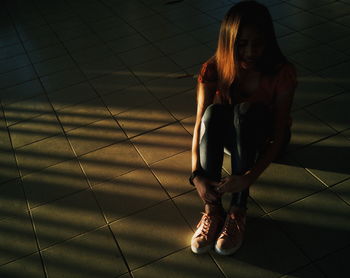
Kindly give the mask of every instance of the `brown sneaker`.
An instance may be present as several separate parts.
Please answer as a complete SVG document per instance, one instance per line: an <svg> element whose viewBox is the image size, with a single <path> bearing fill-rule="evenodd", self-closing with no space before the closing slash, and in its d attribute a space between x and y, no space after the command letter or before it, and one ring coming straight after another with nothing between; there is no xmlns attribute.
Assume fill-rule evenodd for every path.
<svg viewBox="0 0 350 278"><path fill-rule="evenodd" d="M197 229L194 234L191 241L191 249L194 253L199 254L205 253L210 250L213 246L224 221L223 217L219 214L214 214L202 213L203 215L200 221L197 226Z"/></svg>
<svg viewBox="0 0 350 278"><path fill-rule="evenodd" d="M230 211L227 215L225 223L219 236L216 242L215 249L216 252L221 255L230 255L234 253L239 249L242 244L244 235L246 218L246 211L242 209L236 209Z"/></svg>

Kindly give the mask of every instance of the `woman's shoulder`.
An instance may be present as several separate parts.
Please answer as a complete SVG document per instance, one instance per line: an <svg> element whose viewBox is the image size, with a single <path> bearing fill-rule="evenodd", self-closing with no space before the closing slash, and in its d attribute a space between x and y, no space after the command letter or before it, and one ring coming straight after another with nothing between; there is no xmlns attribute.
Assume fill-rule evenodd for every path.
<svg viewBox="0 0 350 278"><path fill-rule="evenodd" d="M274 76L274 78L276 82L277 90L290 90L290 89L294 90L297 85L297 72L295 66L290 62L288 61L284 63L279 65L278 66L277 70Z"/></svg>
<svg viewBox="0 0 350 278"><path fill-rule="evenodd" d="M290 62L288 61L284 62L286 63L278 64L276 67L276 77L278 76L289 75L293 75L296 79L297 74L295 66Z"/></svg>
<svg viewBox="0 0 350 278"><path fill-rule="evenodd" d="M216 62L214 58L211 58L202 64L198 78L198 82L205 83L216 83L218 79L217 66Z"/></svg>

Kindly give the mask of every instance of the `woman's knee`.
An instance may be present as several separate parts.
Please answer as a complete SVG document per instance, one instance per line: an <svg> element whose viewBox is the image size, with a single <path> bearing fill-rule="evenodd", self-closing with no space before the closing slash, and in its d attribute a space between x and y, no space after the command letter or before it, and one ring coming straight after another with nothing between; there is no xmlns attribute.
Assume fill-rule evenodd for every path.
<svg viewBox="0 0 350 278"><path fill-rule="evenodd" d="M221 121L227 109L226 105L220 104L212 104L208 106L205 111L202 118L202 122L206 123L213 122Z"/></svg>

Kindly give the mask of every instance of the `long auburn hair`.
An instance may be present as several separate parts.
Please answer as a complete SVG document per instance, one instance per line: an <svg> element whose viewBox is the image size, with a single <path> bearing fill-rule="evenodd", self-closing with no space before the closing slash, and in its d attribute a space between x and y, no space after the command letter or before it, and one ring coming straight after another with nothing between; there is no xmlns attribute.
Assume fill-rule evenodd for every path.
<svg viewBox="0 0 350 278"><path fill-rule="evenodd" d="M222 21L220 29L217 49L215 55L209 60L213 60L216 64L218 75L218 84L223 100L229 100L230 96L229 95L230 87L235 80L239 75L239 70L237 44L237 40L242 26L253 26L265 34L265 46L263 54L257 63L258 70L265 74L272 74L277 71L278 65L284 64L287 60L281 51L278 45L271 16L267 8L263 5L254 1L244 1L236 4L229 10Z"/></svg>

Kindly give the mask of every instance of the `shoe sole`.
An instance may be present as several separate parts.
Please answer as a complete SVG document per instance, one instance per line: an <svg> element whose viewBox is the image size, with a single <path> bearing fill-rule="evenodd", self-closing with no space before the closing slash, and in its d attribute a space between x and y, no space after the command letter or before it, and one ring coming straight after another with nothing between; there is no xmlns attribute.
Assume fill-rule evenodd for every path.
<svg viewBox="0 0 350 278"><path fill-rule="evenodd" d="M203 254L208 252L213 248L213 244L211 245L210 245L200 248L196 248L192 246L191 247L191 251L196 254Z"/></svg>
<svg viewBox="0 0 350 278"><path fill-rule="evenodd" d="M242 243L241 241L236 247L228 250L221 249L216 246L218 245L215 245L215 252L219 254L220 255L226 256L234 254L240 247L241 247Z"/></svg>

